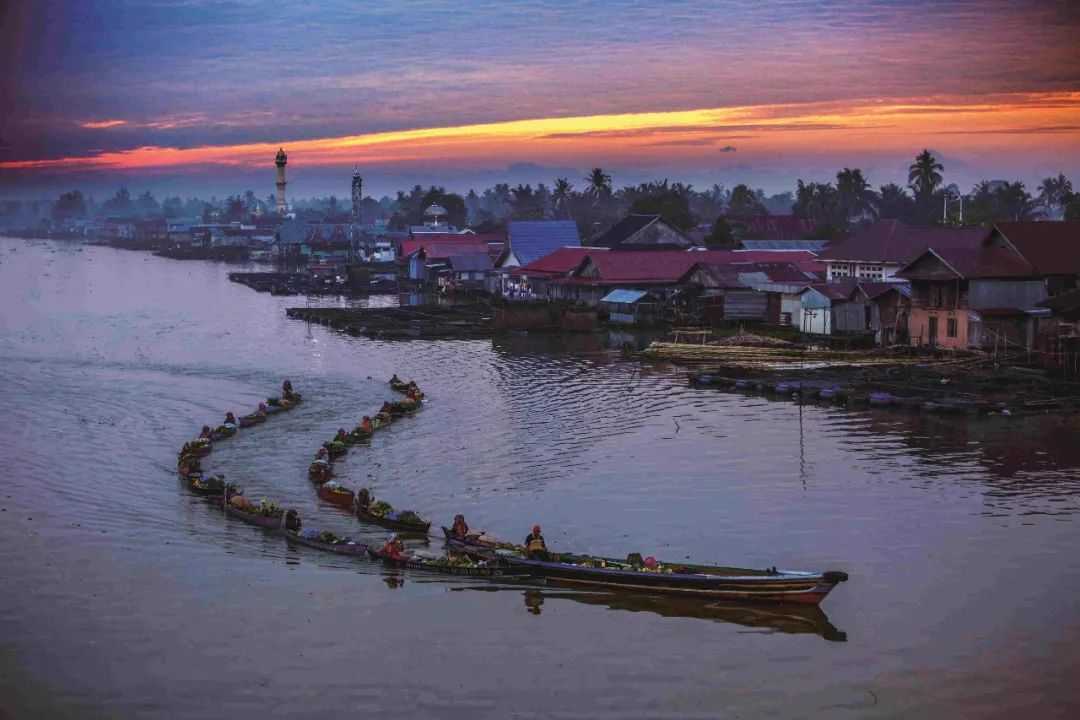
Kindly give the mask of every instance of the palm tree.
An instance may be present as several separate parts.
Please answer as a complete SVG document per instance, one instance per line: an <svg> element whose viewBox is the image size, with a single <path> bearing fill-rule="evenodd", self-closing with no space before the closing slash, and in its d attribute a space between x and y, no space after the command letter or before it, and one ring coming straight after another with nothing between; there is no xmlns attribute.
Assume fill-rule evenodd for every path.
<svg viewBox="0 0 1080 720"><path fill-rule="evenodd" d="M929 198L937 187L942 183L943 166L928 149L924 149L916 158L914 163L910 166L908 179L909 185L919 198Z"/></svg>
<svg viewBox="0 0 1080 720"><path fill-rule="evenodd" d="M598 197L606 197L612 194L612 177L606 173L599 167L593 169L585 179L589 186L586 192Z"/></svg>
<svg viewBox="0 0 1080 720"><path fill-rule="evenodd" d="M571 217L568 206L568 202L571 196L573 185L567 178L557 178L553 186L551 193L551 204L554 217L560 217L564 215L569 218Z"/></svg>
<svg viewBox="0 0 1080 720"><path fill-rule="evenodd" d="M1072 184L1062 173L1055 178L1049 177L1043 180L1040 186L1038 198L1048 217L1054 217L1054 209L1062 205L1064 198L1072 194Z"/></svg>
<svg viewBox="0 0 1080 720"><path fill-rule="evenodd" d="M894 219L909 221L913 211L913 200L905 188L895 183L890 183L880 186L876 201L876 216L885 219Z"/></svg>
<svg viewBox="0 0 1080 720"><path fill-rule="evenodd" d="M860 169L850 169L846 167L836 175L837 181L836 187L839 197L840 206L845 220L849 223L866 213L874 214L873 204L876 197L869 184L862 174Z"/></svg>
<svg viewBox="0 0 1080 720"><path fill-rule="evenodd" d="M1026 189L1023 182L1005 183L998 191L1000 199L1002 212L1009 219L1018 221L1037 219L1041 214L1039 210L1039 203L1033 199Z"/></svg>

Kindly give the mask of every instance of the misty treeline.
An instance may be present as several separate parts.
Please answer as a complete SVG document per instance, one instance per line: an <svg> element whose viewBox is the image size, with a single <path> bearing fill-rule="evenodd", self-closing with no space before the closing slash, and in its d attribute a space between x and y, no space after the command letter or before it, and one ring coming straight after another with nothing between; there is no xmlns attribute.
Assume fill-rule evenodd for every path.
<svg viewBox="0 0 1080 720"><path fill-rule="evenodd" d="M717 184L703 190L668 179L615 188L612 175L597 167L581 178L557 178L552 184L497 184L480 192L453 193L440 186L414 186L378 200L365 196L360 207L362 222L384 221L394 230L424 223L426 208L437 204L445 210L442 220L458 227L470 227L479 232L498 232L508 220L573 219L586 239L607 228L629 213L656 213L681 229L710 225L709 241L716 243L733 242L737 236L748 237L739 219L758 215L791 215L816 221L815 236L826 240L874 219L898 219L912 225L989 225L1000 220L1080 219L1080 198L1065 175L1045 178L1033 194L1022 182L982 181L966 193L944 182L944 166L926 149L910 165L907 185L890 183L874 188L860 169L842 168L831 182L797 182L795 191L770 195L741 183L730 188ZM9 226L24 218L26 225L82 217L194 218L206 222L250 221L254 215L271 214L276 203L273 194L260 199L253 191L223 199L170 196L158 200L148 190L135 196L123 187L112 196L99 202L74 189L53 201L6 201L0 208L0 216ZM297 212L314 211L329 222L350 222L351 200L333 196L293 200L292 209Z"/></svg>

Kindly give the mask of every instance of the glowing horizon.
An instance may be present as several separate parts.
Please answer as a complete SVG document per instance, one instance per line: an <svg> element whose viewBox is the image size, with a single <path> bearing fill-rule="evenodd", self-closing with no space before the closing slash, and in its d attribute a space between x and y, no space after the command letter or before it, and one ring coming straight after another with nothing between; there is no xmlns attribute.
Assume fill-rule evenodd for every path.
<svg viewBox="0 0 1080 720"><path fill-rule="evenodd" d="M676 111L587 115L397 130L330 137L187 147L146 146L83 156L0 162L0 169L43 170L138 170L216 165L255 167L265 165L280 145L290 154L290 161L312 166L454 160L471 163L509 158L596 162L613 156L633 160L661 156L671 159L699 157L705 152L802 152L823 142L831 153L844 150L879 151L927 146L947 136L951 148L975 148L985 145L987 136L1010 136L1009 152L1033 149L1050 137L1063 154L1080 151L1080 92L1020 93L987 97L946 97L928 100L903 99L761 105ZM124 119L83 124L104 130L129 124Z"/></svg>

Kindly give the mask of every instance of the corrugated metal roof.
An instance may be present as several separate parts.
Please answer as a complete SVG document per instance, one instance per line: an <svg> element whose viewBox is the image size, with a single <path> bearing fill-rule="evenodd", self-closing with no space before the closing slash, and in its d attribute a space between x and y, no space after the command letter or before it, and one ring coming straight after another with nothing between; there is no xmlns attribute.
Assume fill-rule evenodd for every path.
<svg viewBox="0 0 1080 720"><path fill-rule="evenodd" d="M586 255L608 252L603 249L577 247L559 248L559 249L522 267L510 271L516 275L565 275L578 267Z"/></svg>
<svg viewBox="0 0 1080 720"><path fill-rule="evenodd" d="M1002 236L1042 275L1080 275L1080 221L1014 221L997 223L994 227L994 232Z"/></svg>
<svg viewBox="0 0 1080 720"><path fill-rule="evenodd" d="M452 269L459 272L468 271L485 271L493 269L493 263L490 255L486 253L473 253L449 256L449 264Z"/></svg>
<svg viewBox="0 0 1080 720"><path fill-rule="evenodd" d="M792 239L788 240L741 240L742 248L746 250L762 251L807 250L814 252L820 252L829 242L825 240Z"/></svg>
<svg viewBox="0 0 1080 720"><path fill-rule="evenodd" d="M600 300L601 302L620 303L633 303L644 298L649 296L646 291L626 289L617 289L610 292Z"/></svg>
<svg viewBox="0 0 1080 720"><path fill-rule="evenodd" d="M923 227L909 226L899 220L880 220L844 239L832 242L820 253L821 260L842 261L897 263L908 264L930 247L937 249L947 247L976 247L987 235L986 229L971 227L956 228L948 227Z"/></svg>
<svg viewBox="0 0 1080 720"><path fill-rule="evenodd" d="M746 227L747 233L756 235L762 238L767 242L780 241L801 240L813 234L819 225L819 221L805 218L800 218L790 215L726 215L725 219L731 224L737 223Z"/></svg>
<svg viewBox="0 0 1080 720"><path fill-rule="evenodd" d="M580 247L581 243L576 222L568 220L552 220L548 221L511 221L507 227L507 236L510 249L522 266L532 263L564 247Z"/></svg>

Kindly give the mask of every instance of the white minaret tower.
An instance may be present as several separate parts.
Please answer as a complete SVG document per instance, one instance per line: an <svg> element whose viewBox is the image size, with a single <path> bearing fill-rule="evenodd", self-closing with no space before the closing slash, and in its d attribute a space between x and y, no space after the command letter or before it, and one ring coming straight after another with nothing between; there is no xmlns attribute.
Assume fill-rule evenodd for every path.
<svg viewBox="0 0 1080 720"><path fill-rule="evenodd" d="M279 215L285 215L288 209L285 195L286 189L285 167L287 163L287 156L283 149L284 148L280 148L276 156L277 180L276 185L277 187L276 210Z"/></svg>

